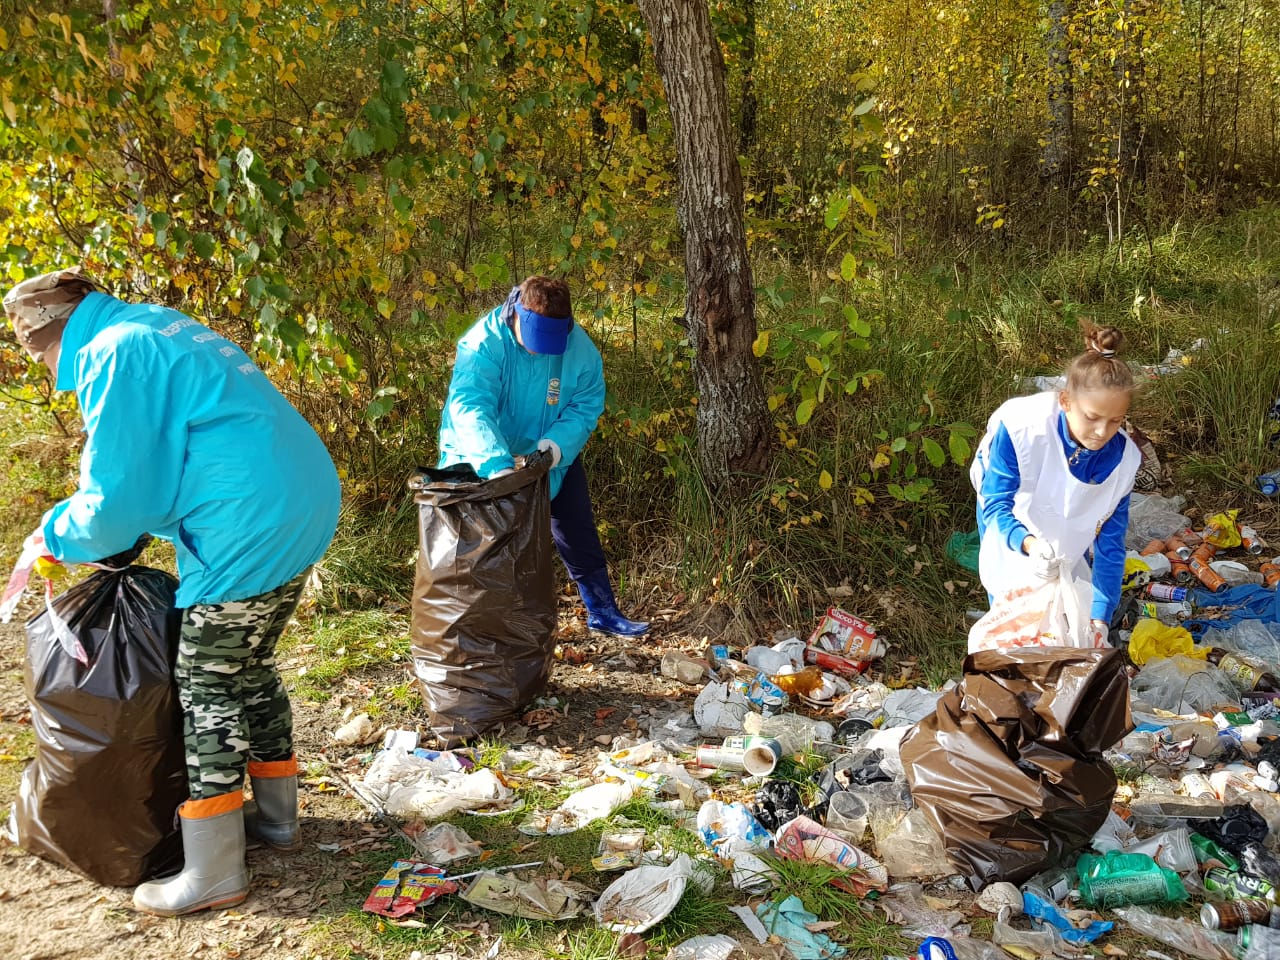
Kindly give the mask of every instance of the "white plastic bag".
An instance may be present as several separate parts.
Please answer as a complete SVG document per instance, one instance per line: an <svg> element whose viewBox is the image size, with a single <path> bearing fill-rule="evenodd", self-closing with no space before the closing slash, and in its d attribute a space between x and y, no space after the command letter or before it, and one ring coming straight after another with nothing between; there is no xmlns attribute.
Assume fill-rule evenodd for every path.
<svg viewBox="0 0 1280 960"><path fill-rule="evenodd" d="M1092 596L1092 586L1062 569L1057 577L1021 587L995 599L990 610L970 628L968 652L973 653L983 650L1006 650L1031 646L1089 647L1090 631L1089 614Z"/></svg>

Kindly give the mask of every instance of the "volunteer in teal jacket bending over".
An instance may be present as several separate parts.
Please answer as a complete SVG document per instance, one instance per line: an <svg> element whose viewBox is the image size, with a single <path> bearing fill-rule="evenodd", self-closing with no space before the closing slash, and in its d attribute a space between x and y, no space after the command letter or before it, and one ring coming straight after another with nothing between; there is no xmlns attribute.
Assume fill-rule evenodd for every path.
<svg viewBox="0 0 1280 960"><path fill-rule="evenodd" d="M505 303L480 319L460 339L440 433L440 467L468 464L485 480L512 472L516 456L547 450L553 458L550 486L553 539L588 611L588 628L622 637L644 634L649 624L625 618L617 608L595 522L580 454L604 409L605 389L601 356L588 334L573 321L568 287L563 280L532 276L512 291Z"/></svg>
<svg viewBox="0 0 1280 960"><path fill-rule="evenodd" d="M336 528L340 494L336 470L320 438L239 347L181 313L156 305L125 303L103 293L76 268L30 278L5 295L4 306L23 349L50 369L58 390L76 390L86 432L77 491L49 511L29 541L64 564L93 561L127 550L145 532L174 543L180 580L175 604L183 609L176 672L184 719L190 798L179 808L185 868L173 877L140 885L133 902L142 911L169 916L241 902L249 889L244 859L246 831L284 851L300 847L291 708L274 660L275 645L295 609L310 567L323 555ZM245 811L242 791L246 776L252 777L256 808Z"/></svg>

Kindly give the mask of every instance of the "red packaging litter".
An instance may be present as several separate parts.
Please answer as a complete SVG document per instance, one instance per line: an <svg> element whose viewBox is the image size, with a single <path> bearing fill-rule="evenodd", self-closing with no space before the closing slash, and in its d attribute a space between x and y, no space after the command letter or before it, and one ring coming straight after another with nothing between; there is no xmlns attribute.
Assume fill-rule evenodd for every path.
<svg viewBox="0 0 1280 960"><path fill-rule="evenodd" d="M445 879L446 873L443 869L429 864L413 861L397 860L375 886L362 906L362 910L391 918L399 918L412 913L442 896L457 891L458 886L455 882Z"/></svg>

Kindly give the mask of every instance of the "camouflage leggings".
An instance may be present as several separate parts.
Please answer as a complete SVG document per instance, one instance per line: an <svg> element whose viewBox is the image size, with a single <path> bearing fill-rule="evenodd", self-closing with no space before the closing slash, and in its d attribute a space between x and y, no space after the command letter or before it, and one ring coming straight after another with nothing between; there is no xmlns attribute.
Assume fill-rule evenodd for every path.
<svg viewBox="0 0 1280 960"><path fill-rule="evenodd" d="M248 760L268 762L288 759L293 755L291 706L275 662L275 645L297 607L310 568L284 585L249 599L225 603L194 605L184 612L175 673L183 712L190 798L202 799L242 789Z"/></svg>

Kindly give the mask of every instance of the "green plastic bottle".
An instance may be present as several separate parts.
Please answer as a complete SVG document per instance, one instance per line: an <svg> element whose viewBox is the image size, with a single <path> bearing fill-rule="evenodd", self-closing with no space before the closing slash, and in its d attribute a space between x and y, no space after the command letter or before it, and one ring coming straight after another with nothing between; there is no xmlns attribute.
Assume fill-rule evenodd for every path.
<svg viewBox="0 0 1280 960"><path fill-rule="evenodd" d="M1188 899L1188 894L1178 874L1159 865L1147 854L1112 851L1102 856L1083 854L1076 865L1080 892L1086 905L1093 907L1110 908L1132 904L1171 903Z"/></svg>

